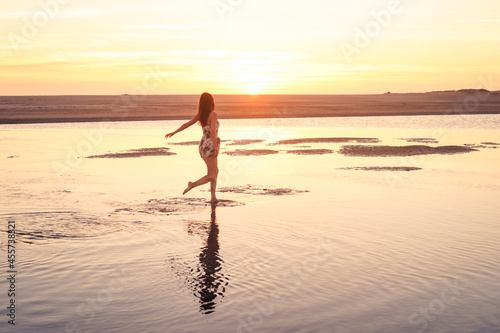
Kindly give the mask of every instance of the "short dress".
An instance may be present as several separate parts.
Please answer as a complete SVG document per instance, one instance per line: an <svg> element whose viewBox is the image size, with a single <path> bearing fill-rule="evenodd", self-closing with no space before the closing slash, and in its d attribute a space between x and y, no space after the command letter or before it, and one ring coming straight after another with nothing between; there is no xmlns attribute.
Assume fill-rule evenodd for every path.
<svg viewBox="0 0 500 333"><path fill-rule="evenodd" d="M213 142L211 138L211 125L207 125L203 127L203 136L200 142L199 147L199 151L201 158L206 159L204 158L210 157L214 155L215 151L214 152ZM216 131L215 135L219 134L218 133L219 126L219 122L217 121L216 127ZM220 138L217 138L217 144L220 149Z"/></svg>

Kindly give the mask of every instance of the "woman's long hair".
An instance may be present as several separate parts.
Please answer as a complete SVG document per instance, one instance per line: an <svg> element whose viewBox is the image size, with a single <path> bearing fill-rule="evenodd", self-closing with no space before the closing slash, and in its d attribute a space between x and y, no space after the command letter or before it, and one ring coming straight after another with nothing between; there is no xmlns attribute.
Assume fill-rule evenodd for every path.
<svg viewBox="0 0 500 333"><path fill-rule="evenodd" d="M208 118L211 112L214 110L215 106L214 98L213 97L210 93L204 92L200 97L199 101L198 110L198 118L200 123L203 128L207 125Z"/></svg>

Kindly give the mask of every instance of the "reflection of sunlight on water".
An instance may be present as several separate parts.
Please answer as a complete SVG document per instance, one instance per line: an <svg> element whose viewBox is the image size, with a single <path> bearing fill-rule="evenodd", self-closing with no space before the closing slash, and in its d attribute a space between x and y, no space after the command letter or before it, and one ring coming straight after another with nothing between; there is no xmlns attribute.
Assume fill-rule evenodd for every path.
<svg viewBox="0 0 500 333"><path fill-rule="evenodd" d="M271 124L270 126L254 127L247 127L231 128L221 129L219 134L223 139L230 140L235 140L256 139L270 141L270 142L287 138L293 135L293 130L289 128L282 126L278 127Z"/></svg>
<svg viewBox="0 0 500 333"><path fill-rule="evenodd" d="M2 188L7 213L22 205L28 214L49 206L53 210L79 212L69 221L70 214L48 214L18 219L19 226L34 235L45 232L50 238L23 246L23 324L27 332L64 330L64 325L72 319L80 324L88 318L75 313L78 306L104 292L115 271L126 267L127 287L113 293L89 326L80 326L88 331L126 330L137 325L137 312L145 331L155 332L168 327L175 332L236 332L239 318L249 319L276 295L286 295L290 301L274 303L273 311L262 314L262 322L255 331L319 331L391 332L413 331L407 317L439 296L446 278L456 278L468 289L428 330L443 332L472 332L471 318L482 320L486 329L495 327L499 296L499 210L498 206L500 149L480 148L478 152L456 155L433 155L406 157L350 157L337 153L344 143L308 143L311 149L333 149L333 154L304 156L285 153L300 145L267 146L268 142L232 146L226 141L223 149L277 149L280 153L267 156L231 156L221 153L219 168L227 174L225 186L266 185L310 191L291 196L269 196L221 191L220 198L246 204L217 207L218 221L202 199L208 187L177 200L188 182L206 171L195 146L176 146L164 141L163 135L181 121L117 123L116 132L105 136L91 154L114 152L137 148L168 147L178 155L124 159L84 159L64 177L51 171L50 162L64 160L67 146L74 147L85 137L80 130L98 128L96 124L50 124L10 126L2 133ZM433 117L221 120L222 140L257 139L267 130L274 131L273 140L310 137L348 137L379 138L381 145L415 145L400 138L435 138L440 142L434 145L500 142L494 116L478 116L474 131L459 127L472 118L463 118L460 126L450 123L441 126L447 140L433 137L433 129L442 125ZM310 272L306 264L325 235L333 238L338 246L318 268ZM413 172L338 170L343 167L394 167L411 166L423 168ZM198 127L175 138L176 142L200 140ZM282 276L290 271L301 285L290 285ZM179 207L179 215L166 215L170 205ZM52 238L62 231L80 238ZM392 189L386 175L397 177L397 186ZM151 214L141 213L144 207L153 209ZM239 173L229 173L237 162ZM114 214L114 210L123 208L129 210ZM200 207L188 204L200 201Z"/></svg>

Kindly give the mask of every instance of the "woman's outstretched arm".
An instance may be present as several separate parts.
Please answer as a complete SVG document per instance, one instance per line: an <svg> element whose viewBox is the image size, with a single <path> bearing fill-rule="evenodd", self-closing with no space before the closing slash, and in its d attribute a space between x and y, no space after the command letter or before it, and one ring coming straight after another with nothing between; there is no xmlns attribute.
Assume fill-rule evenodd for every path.
<svg viewBox="0 0 500 333"><path fill-rule="evenodd" d="M198 121L198 114L196 114L192 119L182 125L176 130L172 132L165 135L166 140L167 139L173 136L173 135L186 129L194 124Z"/></svg>

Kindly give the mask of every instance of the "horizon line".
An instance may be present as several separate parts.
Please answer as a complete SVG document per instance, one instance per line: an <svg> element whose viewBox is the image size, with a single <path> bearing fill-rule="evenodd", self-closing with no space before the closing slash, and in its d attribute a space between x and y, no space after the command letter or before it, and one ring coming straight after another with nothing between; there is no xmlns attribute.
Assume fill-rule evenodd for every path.
<svg viewBox="0 0 500 333"><path fill-rule="evenodd" d="M489 90L482 88L462 88L464 89L452 90L443 90L412 92L394 92L390 91L382 93L298 93L278 94L280 93L272 94L250 94L248 93L244 94L222 93L211 93L212 95L239 96L292 96L296 95L309 96L335 96L354 95L352 96L361 95L369 95L414 94L440 93L453 92L476 91L487 91L491 93L500 92L495 90ZM185 93L171 94L167 93L163 94L151 94L143 95L122 93L124 94L44 94L36 95L38 94L16 95L0 95L0 97L51 97L74 96L145 96L197 96L202 93Z"/></svg>

